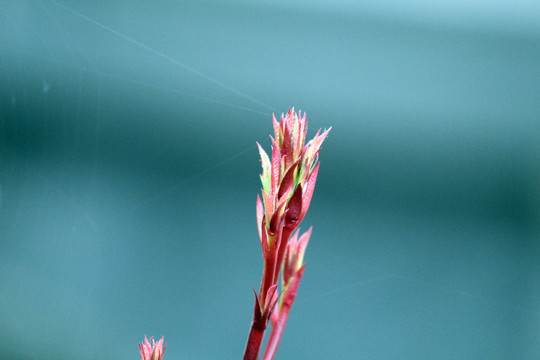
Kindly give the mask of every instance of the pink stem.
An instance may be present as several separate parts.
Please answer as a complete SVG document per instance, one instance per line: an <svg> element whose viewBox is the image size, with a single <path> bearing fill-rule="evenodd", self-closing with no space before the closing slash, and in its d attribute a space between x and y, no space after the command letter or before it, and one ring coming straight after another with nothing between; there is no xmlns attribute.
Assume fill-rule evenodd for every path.
<svg viewBox="0 0 540 360"><path fill-rule="evenodd" d="M274 359L276 353L282 336L285 328L290 309L290 307L283 307L280 312L278 321L272 325L272 329L271 333L266 349L265 353L262 360L270 360Z"/></svg>
<svg viewBox="0 0 540 360"><path fill-rule="evenodd" d="M285 291L281 296L283 296L281 303L275 306L278 306L274 311L278 311L277 316L277 320L272 318L272 330L266 349L263 360L272 360L275 355L285 328L289 313L297 294L299 284L302 278L305 268L305 264L303 264L296 272L292 278L290 283Z"/></svg>

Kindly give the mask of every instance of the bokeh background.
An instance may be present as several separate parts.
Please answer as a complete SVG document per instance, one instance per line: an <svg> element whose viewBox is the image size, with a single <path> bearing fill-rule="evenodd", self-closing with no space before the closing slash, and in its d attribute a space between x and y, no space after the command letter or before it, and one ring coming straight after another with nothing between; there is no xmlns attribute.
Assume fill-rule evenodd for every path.
<svg viewBox="0 0 540 360"><path fill-rule="evenodd" d="M255 222L255 198L260 189L257 141L269 150L272 112L280 114L292 106L307 112L312 137L318 128L334 127L322 150L319 177L311 208L301 227L315 226L306 257L307 269L277 356L282 359L539 359L540 347L540 4L534 1L325 1L296 2L282 1L43 1L1 1L0 10L0 352L5 359L138 359L138 344L144 335L167 338L166 359L240 359L253 311L252 287L258 288L262 266Z"/></svg>

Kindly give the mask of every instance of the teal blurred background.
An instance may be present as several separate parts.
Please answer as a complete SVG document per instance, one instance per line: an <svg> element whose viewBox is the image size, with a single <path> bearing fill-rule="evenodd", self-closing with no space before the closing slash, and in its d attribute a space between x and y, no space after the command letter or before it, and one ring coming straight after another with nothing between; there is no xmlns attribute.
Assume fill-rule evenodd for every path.
<svg viewBox="0 0 540 360"><path fill-rule="evenodd" d="M307 269L277 357L283 359L540 359L540 64L540 4L533 1L500 2L354 1L331 2L129 1L88 2L64 1L3 1L0 5L0 354L3 359L136 359L143 336L165 337L168 346L165 359L240 359L254 308L251 288L259 285L262 263L255 222L255 198L260 189L257 141L269 150L272 112L279 114L292 106L307 112L312 137L318 128L334 127L323 146L317 189L302 228L315 227L306 256Z"/></svg>

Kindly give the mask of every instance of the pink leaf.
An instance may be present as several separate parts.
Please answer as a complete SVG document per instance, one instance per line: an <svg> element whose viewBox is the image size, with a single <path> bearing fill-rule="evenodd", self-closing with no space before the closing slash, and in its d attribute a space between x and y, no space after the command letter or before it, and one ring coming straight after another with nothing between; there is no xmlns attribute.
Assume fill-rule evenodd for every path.
<svg viewBox="0 0 540 360"><path fill-rule="evenodd" d="M287 289L282 302L282 306L292 307L292 305L295 299L297 293L298 287L304 272L305 266L305 264L303 264L294 275Z"/></svg>
<svg viewBox="0 0 540 360"><path fill-rule="evenodd" d="M267 217L272 215L274 211L273 205L273 201L272 200L267 193L263 191L262 194L264 205L264 212Z"/></svg>
<svg viewBox="0 0 540 360"><path fill-rule="evenodd" d="M275 138L278 143L279 141L279 133L280 135L279 126L280 128L279 124L276 119L274 114L272 114L273 123L274 135Z"/></svg>
<svg viewBox="0 0 540 360"><path fill-rule="evenodd" d="M302 205L302 209L300 217L303 218L307 211L313 194L317 177L319 167L319 163L318 163L310 174L306 184L306 186L302 201L303 201Z"/></svg>
<svg viewBox="0 0 540 360"><path fill-rule="evenodd" d="M281 159L279 147L274 143L272 150L272 158L271 171L272 169L271 178L271 190L270 195L273 199L277 191L277 186L279 181L280 175L280 161Z"/></svg>

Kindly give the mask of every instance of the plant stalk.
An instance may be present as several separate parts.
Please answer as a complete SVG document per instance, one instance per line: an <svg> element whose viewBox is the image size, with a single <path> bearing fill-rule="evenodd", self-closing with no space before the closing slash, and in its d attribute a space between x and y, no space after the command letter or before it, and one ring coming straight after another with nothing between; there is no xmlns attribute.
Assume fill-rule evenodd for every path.
<svg viewBox="0 0 540 360"><path fill-rule="evenodd" d="M290 308L286 307L286 308L281 309L279 319L277 322L272 325L272 329L270 337L267 344L265 354L264 352L263 360L273 360L277 351L279 344L285 328L290 309Z"/></svg>
<svg viewBox="0 0 540 360"><path fill-rule="evenodd" d="M258 325L255 321L252 324L248 338L244 355L243 360L256 360L258 355L259 351L264 335L265 328L261 328L259 323Z"/></svg>

